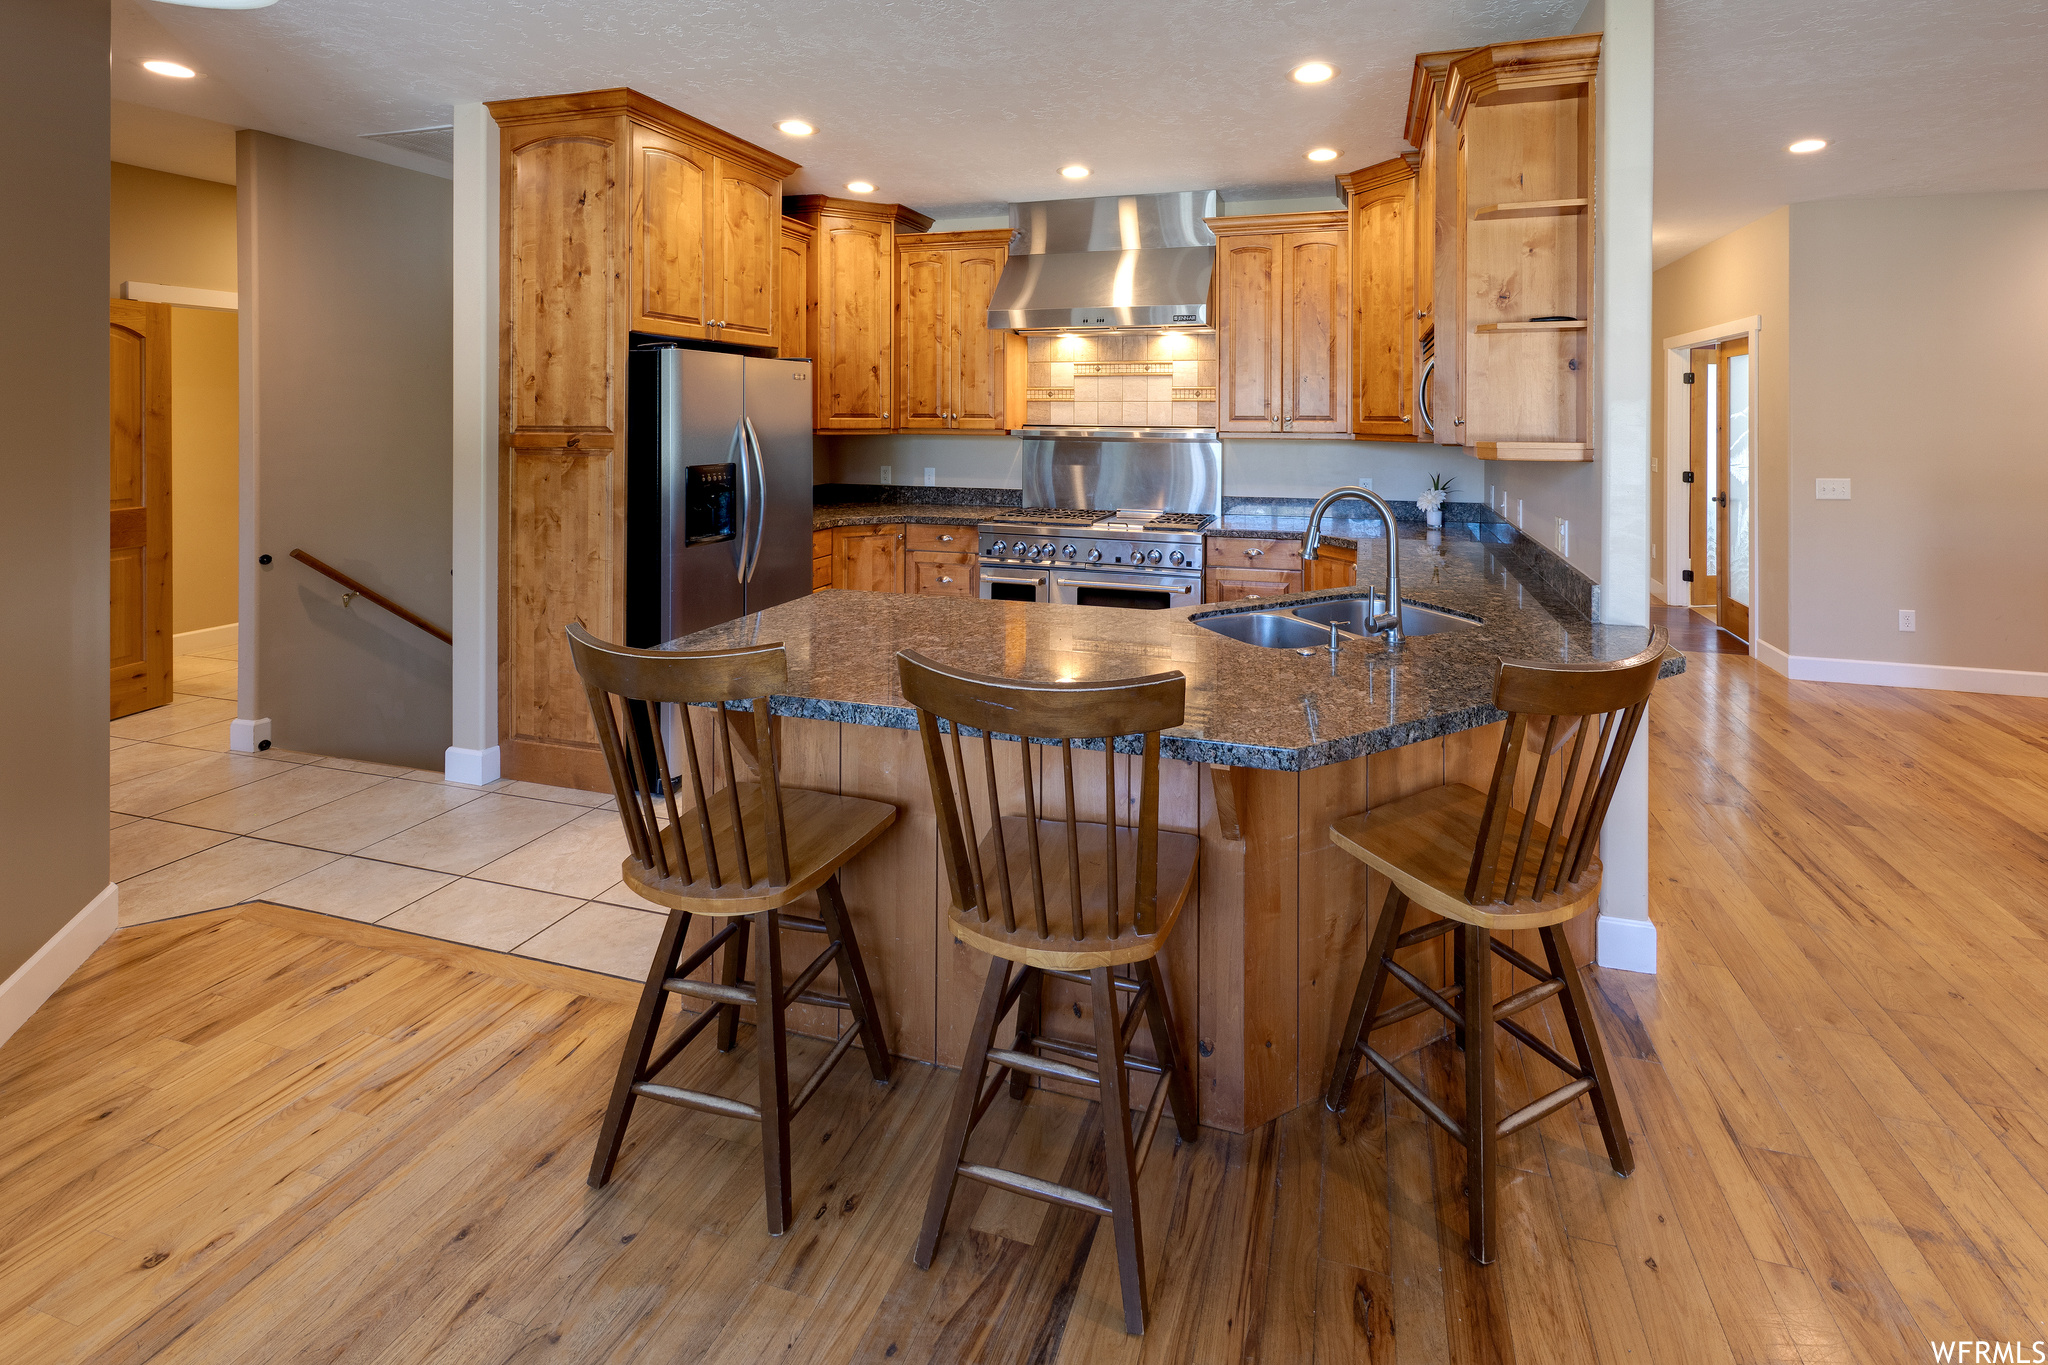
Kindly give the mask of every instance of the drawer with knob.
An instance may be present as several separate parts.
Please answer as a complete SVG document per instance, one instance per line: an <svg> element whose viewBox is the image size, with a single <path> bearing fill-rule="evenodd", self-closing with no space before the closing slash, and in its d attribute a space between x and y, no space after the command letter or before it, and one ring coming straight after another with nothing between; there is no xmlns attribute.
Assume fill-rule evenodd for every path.
<svg viewBox="0 0 2048 1365"><path fill-rule="evenodd" d="M906 546L912 552L975 553L978 544L975 529L972 525L932 525L911 523L906 526Z"/></svg>
<svg viewBox="0 0 2048 1365"><path fill-rule="evenodd" d="M1300 541L1296 539L1278 539L1207 536L1205 545L1207 566L1211 568L1233 568L1267 570L1277 572L1298 572L1302 566Z"/></svg>
<svg viewBox="0 0 2048 1365"><path fill-rule="evenodd" d="M979 593L976 580L977 562L973 555L919 551L912 551L907 560L906 591L911 594L974 597Z"/></svg>

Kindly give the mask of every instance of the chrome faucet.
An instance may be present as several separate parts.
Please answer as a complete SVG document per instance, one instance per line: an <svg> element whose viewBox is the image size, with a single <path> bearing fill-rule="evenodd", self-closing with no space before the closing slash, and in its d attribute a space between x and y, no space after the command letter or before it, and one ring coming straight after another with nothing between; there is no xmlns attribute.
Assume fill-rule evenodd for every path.
<svg viewBox="0 0 2048 1365"><path fill-rule="evenodd" d="M1388 544L1385 613L1374 613L1369 597L1367 608L1370 629L1376 633L1384 633L1389 646L1401 644L1398 551L1398 529L1392 509L1384 499L1372 491L1354 486L1344 486L1332 490L1319 499L1309 516L1302 552L1303 560L1318 560L1321 541L1320 523L1327 509L1334 503L1347 497L1355 497L1375 508L1385 524Z"/></svg>

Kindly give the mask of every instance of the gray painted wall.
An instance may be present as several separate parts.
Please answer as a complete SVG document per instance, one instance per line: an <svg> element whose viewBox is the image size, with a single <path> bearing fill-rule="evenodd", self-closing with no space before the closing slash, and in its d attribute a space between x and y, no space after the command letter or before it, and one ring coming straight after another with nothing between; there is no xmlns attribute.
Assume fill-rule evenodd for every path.
<svg viewBox="0 0 2048 1365"><path fill-rule="evenodd" d="M270 135L238 133L238 225L242 331L244 507L254 504L253 552L274 558L245 579L243 621L254 621L254 650L244 649L242 716L270 719L276 747L423 768L440 768L451 730L451 648L367 602L341 606L342 588L288 557L299 547L445 628L451 620L451 205L450 181Z"/></svg>
<svg viewBox="0 0 2048 1365"><path fill-rule="evenodd" d="M0 88L0 124L18 132L0 142L0 184L35 188L29 208L0 216L0 238L10 264L0 275L0 397L9 412L30 420L35 435L0 447L0 565L9 588L0 600L0 775L0 980L10 975L108 885L106 818L108 657L106 268L108 259L109 13L104 0L40 0L0 6L0 45L15 67Z"/></svg>

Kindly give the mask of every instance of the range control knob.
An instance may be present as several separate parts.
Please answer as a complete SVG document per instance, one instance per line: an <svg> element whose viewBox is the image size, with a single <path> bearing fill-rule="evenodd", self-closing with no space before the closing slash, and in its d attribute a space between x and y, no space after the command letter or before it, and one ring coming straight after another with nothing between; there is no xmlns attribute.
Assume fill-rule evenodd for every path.
<svg viewBox="0 0 2048 1365"><path fill-rule="evenodd" d="M1061 546L1061 553L1064 557L1073 558L1077 552L1075 547L1072 543Z"/></svg>
<svg viewBox="0 0 2048 1365"><path fill-rule="evenodd" d="M1039 548L1035 546L1025 546L1023 549L1023 555L1031 560L1035 560L1039 558L1040 552Z"/></svg>
<svg viewBox="0 0 2048 1365"><path fill-rule="evenodd" d="M1174 550L1168 556L1168 561L1173 565L1178 566L1184 564L1186 556L1180 551Z"/></svg>
<svg viewBox="0 0 2048 1365"><path fill-rule="evenodd" d="M1147 560L1152 564L1156 564L1160 563L1162 559L1162 553L1155 548L1146 555Z"/></svg>
<svg viewBox="0 0 2048 1365"><path fill-rule="evenodd" d="M1048 541L1042 544L1039 549L1043 556L1050 558L1054 556L1057 552L1057 548L1054 543Z"/></svg>
<svg viewBox="0 0 2048 1365"><path fill-rule="evenodd" d="M988 553L998 556L1006 555L1008 549L1007 541L995 540L988 548Z"/></svg>
<svg viewBox="0 0 2048 1365"><path fill-rule="evenodd" d="M1102 558L1102 551L1098 548L1089 550L1088 558L1089 562L1094 563L1100 562Z"/></svg>

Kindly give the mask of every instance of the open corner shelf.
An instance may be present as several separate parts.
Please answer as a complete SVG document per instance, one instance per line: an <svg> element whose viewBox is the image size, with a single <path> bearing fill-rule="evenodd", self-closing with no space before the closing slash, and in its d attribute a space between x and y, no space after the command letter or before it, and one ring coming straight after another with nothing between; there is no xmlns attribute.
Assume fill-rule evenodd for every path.
<svg viewBox="0 0 2048 1365"><path fill-rule="evenodd" d="M1481 442L1474 447L1477 458L1484 460L1568 462L1590 462L1593 458L1593 446L1584 443L1542 442Z"/></svg>
<svg viewBox="0 0 2048 1365"><path fill-rule="evenodd" d="M1589 322L1582 319L1565 321L1481 323L1476 325L1475 331L1479 333L1503 333L1586 330Z"/></svg>
<svg viewBox="0 0 2048 1365"><path fill-rule="evenodd" d="M1589 210L1590 202L1586 197L1496 204L1477 208L1473 213L1473 219L1483 221L1582 214Z"/></svg>

